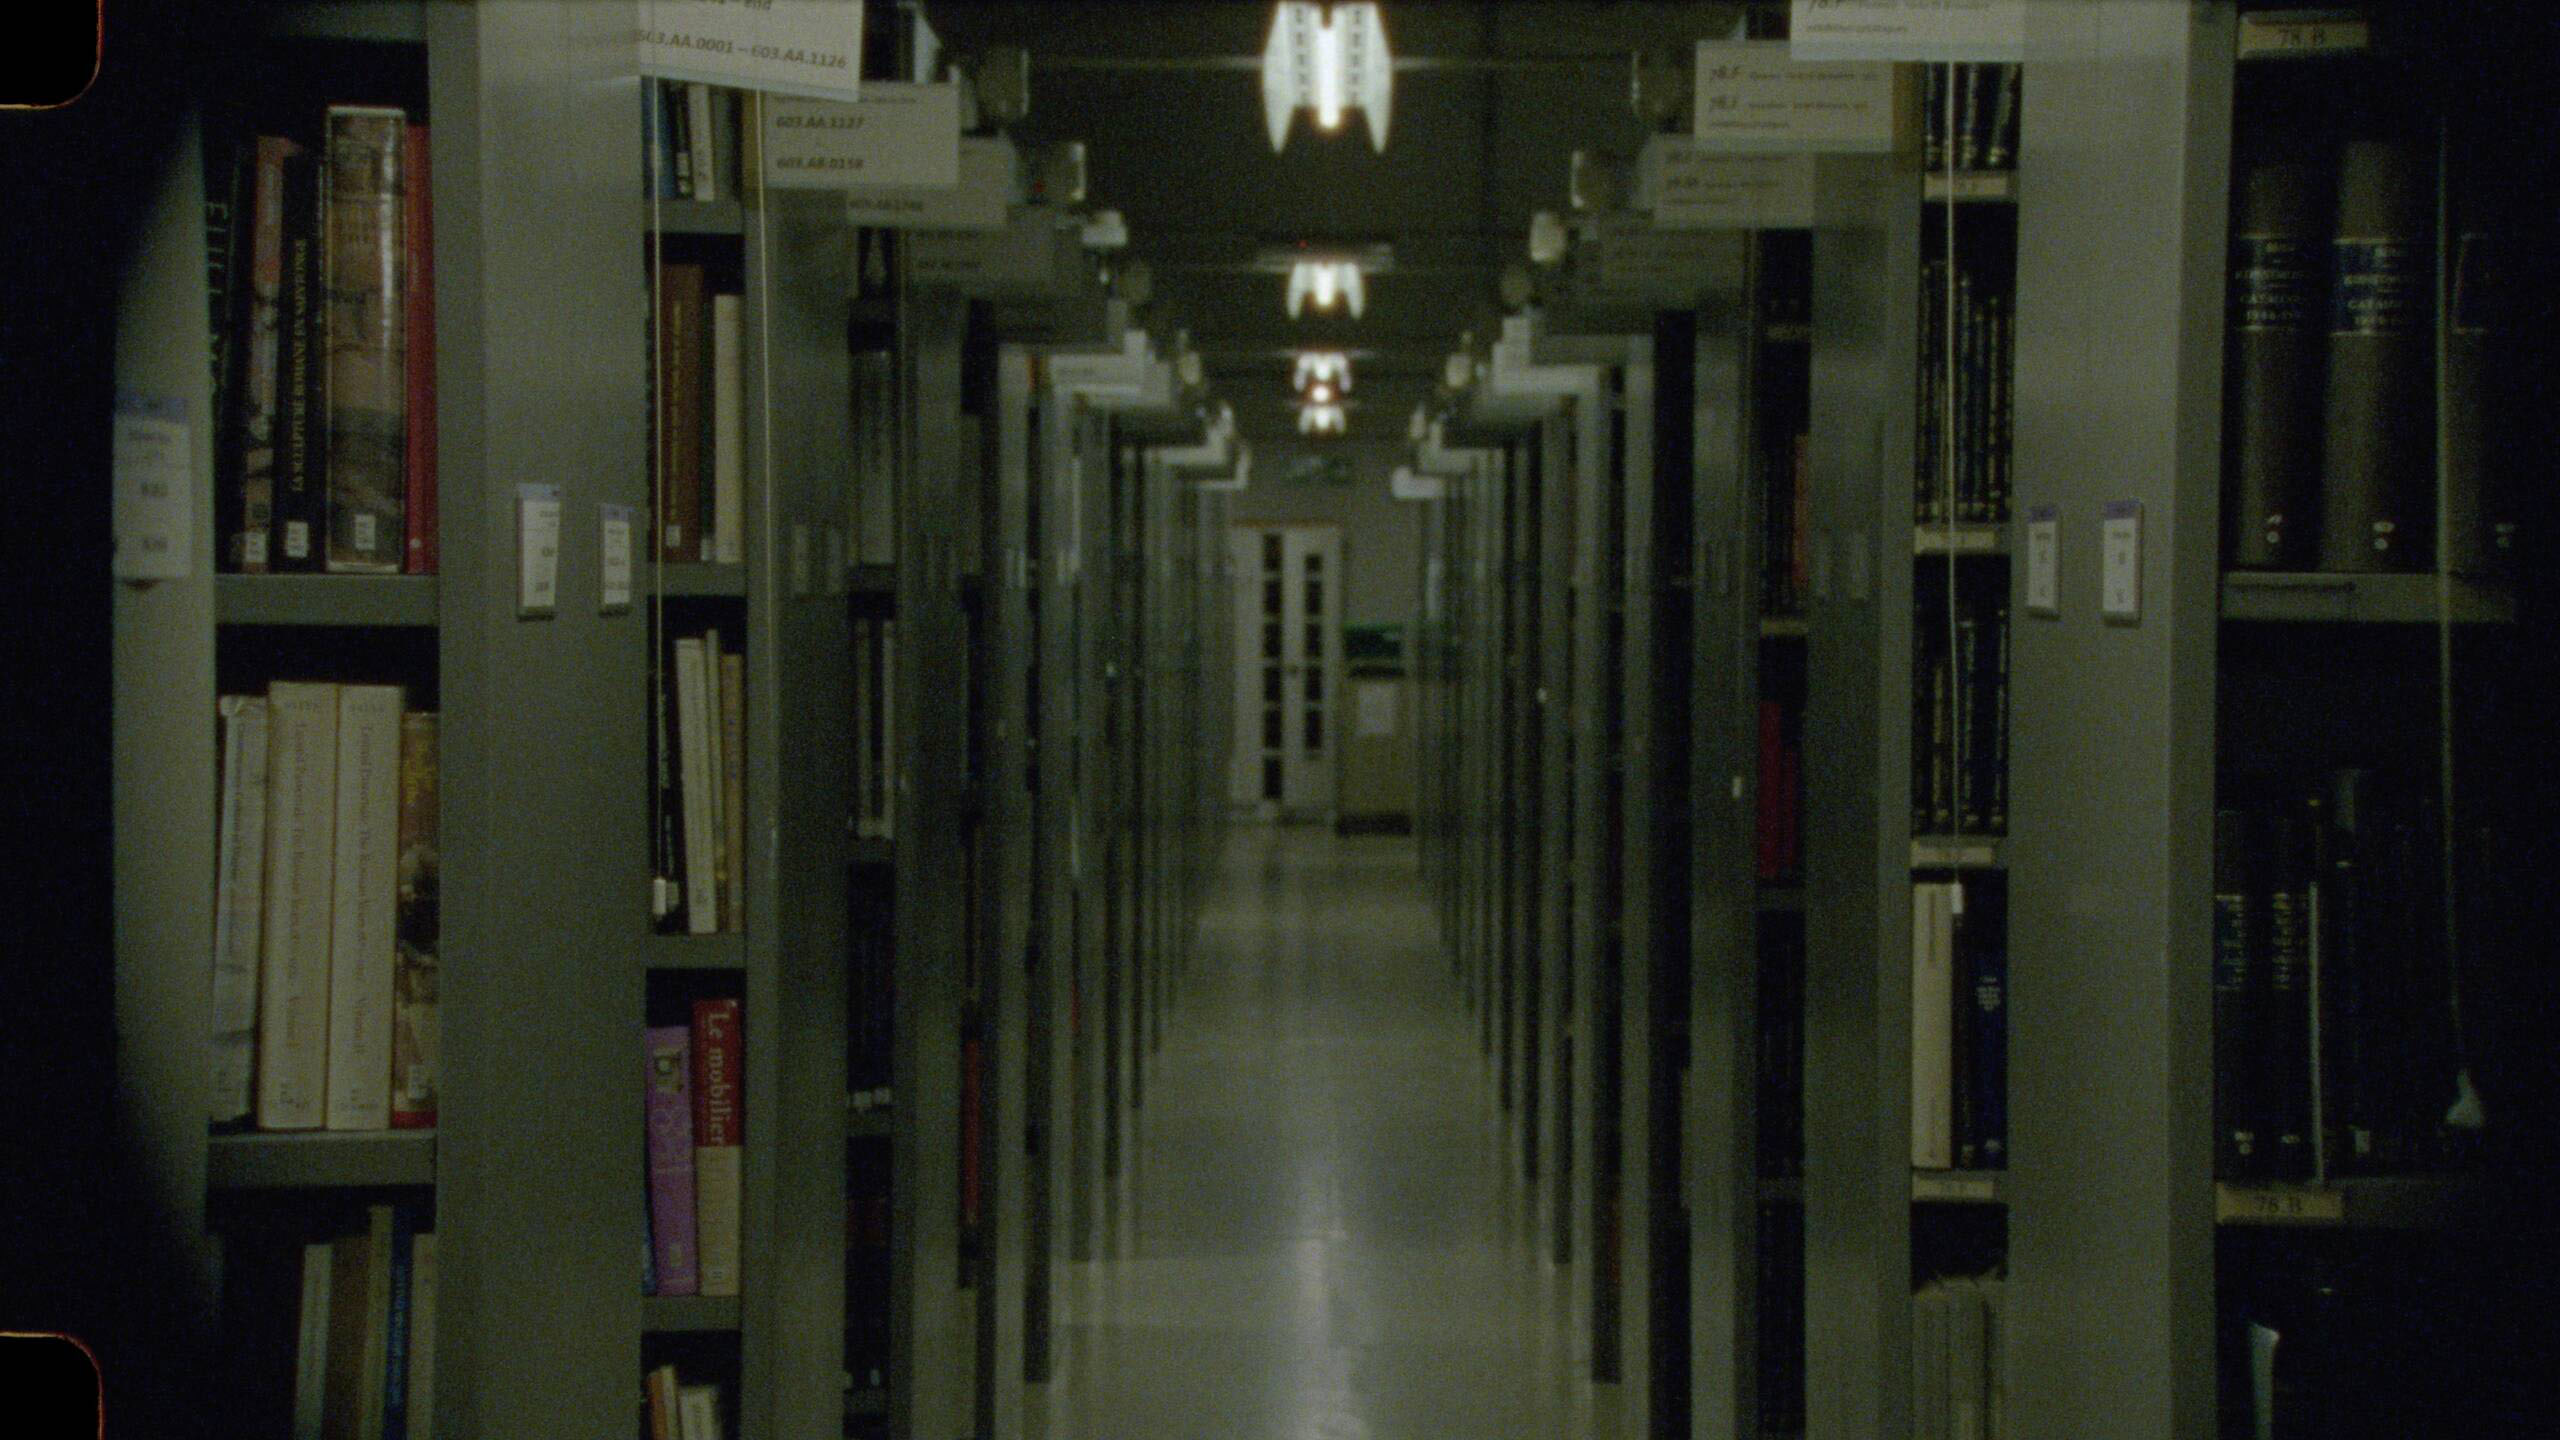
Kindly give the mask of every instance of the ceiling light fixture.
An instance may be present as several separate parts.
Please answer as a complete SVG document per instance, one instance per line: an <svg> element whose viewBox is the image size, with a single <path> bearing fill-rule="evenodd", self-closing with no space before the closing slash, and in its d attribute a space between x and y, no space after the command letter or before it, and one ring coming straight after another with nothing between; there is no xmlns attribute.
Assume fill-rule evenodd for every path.
<svg viewBox="0 0 2560 1440"><path fill-rule="evenodd" d="M1317 312L1330 312L1338 303L1345 306L1352 317L1358 318L1365 308L1365 285L1361 264L1350 260L1297 260L1291 266L1286 299L1288 315L1298 318L1310 301Z"/></svg>
<svg viewBox="0 0 2560 1440"><path fill-rule="evenodd" d="M1335 385L1344 393L1352 387L1352 373L1348 356L1341 351L1303 351L1297 354L1293 389L1304 391L1312 384Z"/></svg>
<svg viewBox="0 0 2560 1440"><path fill-rule="evenodd" d="M1345 409L1339 404L1324 403L1302 405L1298 412L1298 427L1301 434L1316 435L1342 435L1347 427Z"/></svg>
<svg viewBox="0 0 2560 1440"><path fill-rule="evenodd" d="M1260 66L1269 138L1276 152L1283 148L1293 115L1300 109L1313 110L1316 127L1327 134L1339 130L1346 107L1362 109L1374 149L1384 150L1390 115L1393 66L1378 5L1371 0L1334 4L1329 15L1308 0L1283 0L1277 7Z"/></svg>

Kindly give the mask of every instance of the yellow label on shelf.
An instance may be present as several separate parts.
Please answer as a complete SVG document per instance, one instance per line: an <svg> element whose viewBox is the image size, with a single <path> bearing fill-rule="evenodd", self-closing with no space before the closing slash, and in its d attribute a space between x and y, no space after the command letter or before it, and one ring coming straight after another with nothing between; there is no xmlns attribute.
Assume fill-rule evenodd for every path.
<svg viewBox="0 0 2560 1440"><path fill-rule="evenodd" d="M2241 17L2237 40L2238 57L2331 54L2360 51L2370 46L2370 28L2365 16L2352 10L2265 12Z"/></svg>
<svg viewBox="0 0 2560 1440"><path fill-rule="evenodd" d="M2310 1223L2343 1221L2345 1217L2345 1194L2337 1188L2309 1186L2243 1186L2221 1185L2217 1187L2217 1219L2224 1222L2263 1223Z"/></svg>

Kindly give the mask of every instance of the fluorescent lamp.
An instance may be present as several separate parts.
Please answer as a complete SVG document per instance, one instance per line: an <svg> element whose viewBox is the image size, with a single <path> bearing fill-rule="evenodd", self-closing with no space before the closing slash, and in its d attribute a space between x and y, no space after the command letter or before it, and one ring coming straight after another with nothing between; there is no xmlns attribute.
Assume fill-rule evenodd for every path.
<svg viewBox="0 0 2560 1440"><path fill-rule="evenodd" d="M1329 15L1308 0L1283 0L1277 7L1260 66L1268 132L1275 151L1283 148L1292 118L1299 109L1313 110L1316 128L1328 134L1339 129L1345 109L1358 108L1363 112L1374 148L1383 151L1390 117L1393 66L1378 5L1371 0L1334 4Z"/></svg>
<svg viewBox="0 0 2560 1440"><path fill-rule="evenodd" d="M1317 312L1333 310L1338 301L1346 305L1351 316L1358 318L1365 308L1365 285L1360 263L1349 260L1300 260L1292 262L1286 300L1288 314L1296 319L1311 299Z"/></svg>
<svg viewBox="0 0 2560 1440"><path fill-rule="evenodd" d="M1344 353L1337 351L1303 351L1297 355L1293 388L1304 392L1311 384L1332 385L1346 393L1352 386L1350 361Z"/></svg>
<svg viewBox="0 0 2560 1440"><path fill-rule="evenodd" d="M1338 404L1310 404L1299 407L1298 426L1300 433L1314 435L1326 434L1339 435L1346 430L1346 415L1343 407Z"/></svg>

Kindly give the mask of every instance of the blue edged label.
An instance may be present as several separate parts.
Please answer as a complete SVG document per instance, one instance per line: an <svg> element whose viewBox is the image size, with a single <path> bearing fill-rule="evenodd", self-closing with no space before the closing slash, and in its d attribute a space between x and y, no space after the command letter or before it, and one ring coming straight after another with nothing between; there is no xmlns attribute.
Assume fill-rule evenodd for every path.
<svg viewBox="0 0 2560 1440"><path fill-rule="evenodd" d="M2307 330L2315 327L2320 282L2316 246L2294 238L2260 235L2240 235L2233 238L2229 268L2230 325L2242 331Z"/></svg>
<svg viewBox="0 0 2560 1440"><path fill-rule="evenodd" d="M2331 333L2378 336L2415 334L2422 329L2427 311L2421 247L2402 240L2340 240L2333 242L2334 282L2331 311Z"/></svg>

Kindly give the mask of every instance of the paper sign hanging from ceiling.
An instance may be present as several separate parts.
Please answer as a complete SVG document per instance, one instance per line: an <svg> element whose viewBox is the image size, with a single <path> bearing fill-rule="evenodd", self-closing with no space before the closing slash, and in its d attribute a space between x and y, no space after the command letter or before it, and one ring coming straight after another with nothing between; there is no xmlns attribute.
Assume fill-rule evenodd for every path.
<svg viewBox="0 0 2560 1440"><path fill-rule="evenodd" d="M887 186L949 188L959 181L959 115L957 86L875 83L867 88L855 103L787 99L766 104L762 150L766 184L777 188L838 189Z"/></svg>
<svg viewBox="0 0 2560 1440"><path fill-rule="evenodd" d="M846 219L851 225L893 229L988 232L1006 229L1017 163L1012 143L1000 137L962 137L958 149L958 184L951 186L858 186L845 189Z"/></svg>
<svg viewBox="0 0 2560 1440"><path fill-rule="evenodd" d="M1869 61L1808 61L1791 58L1784 44L1700 42L1696 47L1693 134L1701 148L1744 153L1803 152L1891 152L1900 138L1897 120L1909 107L1896 104L1897 68L1889 63Z"/></svg>
<svg viewBox="0 0 2560 1440"><path fill-rule="evenodd" d="M1765 155L1713 153L1685 136L1651 136L1639 162L1638 208L1651 211L1655 227L1666 229L1758 229L1807 228L1816 224L1816 169L1813 155Z"/></svg>
<svg viewBox="0 0 2560 1440"><path fill-rule="evenodd" d="M669 79L701 82L780 94L849 101L859 98L864 0L640 0L638 73Z"/></svg>
<svg viewBox="0 0 2560 1440"><path fill-rule="evenodd" d="M1931 62L2017 62L2022 59L2025 0L1792 0L1790 46L1797 60L1889 60Z"/></svg>

